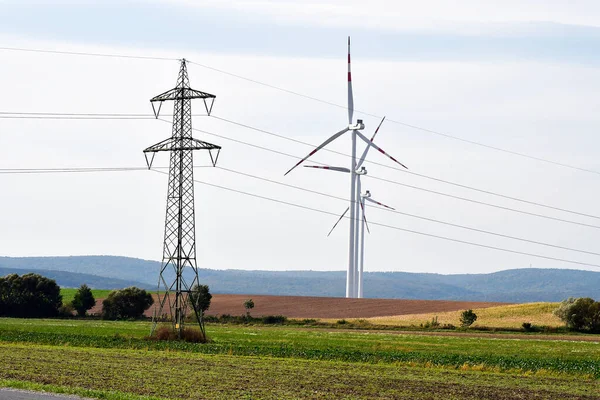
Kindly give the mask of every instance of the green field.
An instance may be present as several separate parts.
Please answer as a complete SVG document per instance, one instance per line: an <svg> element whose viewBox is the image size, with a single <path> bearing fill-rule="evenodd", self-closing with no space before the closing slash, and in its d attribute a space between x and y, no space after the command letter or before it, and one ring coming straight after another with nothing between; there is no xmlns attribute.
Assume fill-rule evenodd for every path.
<svg viewBox="0 0 600 400"><path fill-rule="evenodd" d="M552 340L553 336L508 334L499 339L490 335L466 336L437 336L374 331L364 332L288 327L269 327L230 325L207 325L212 343L205 345L175 342L155 342L144 340L150 329L149 322L112 322L92 320L46 320L0 319L0 385L71 392L104 398L138 398L130 395L166 398L253 398L388 398L425 399L437 398L458 399L600 399L600 343L596 341L579 341L580 336L573 336L572 340Z"/></svg>
<svg viewBox="0 0 600 400"><path fill-rule="evenodd" d="M64 305L72 301L78 289L72 288L61 288L60 292L63 298L62 299ZM112 290L102 289L92 289L92 293L95 299L99 299L106 298Z"/></svg>

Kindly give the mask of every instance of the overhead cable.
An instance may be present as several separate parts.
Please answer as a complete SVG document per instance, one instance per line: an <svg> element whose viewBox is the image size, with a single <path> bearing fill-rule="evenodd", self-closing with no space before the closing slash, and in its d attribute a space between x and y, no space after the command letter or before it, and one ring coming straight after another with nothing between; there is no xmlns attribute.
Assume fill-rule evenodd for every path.
<svg viewBox="0 0 600 400"><path fill-rule="evenodd" d="M499 147L441 132L406 123L389 117L388 121L413 129L478 146L537 161L562 167L600 175L600 171L593 170L568 164ZM162 57L142 56L118 54L49 50L25 48L9 47L0 47L0 50L11 51L32 52L53 54L100 57L123 58L134 59L180 61L175 58ZM223 74L270 88L307 99L343 109L348 109L345 106L301 93L240 75L207 65L187 60L189 64L195 65L207 69ZM382 116L359 110L353 110L364 115L378 118Z"/></svg>
<svg viewBox="0 0 600 400"><path fill-rule="evenodd" d="M371 225L384 227L390 229L438 239L458 243L489 249L510 253L550 260L591 267L600 268L600 265L596 264L546 256L538 254L525 252L494 246L458 239L407 229L391 225L375 222L370 222ZM335 213L320 209L277 199L248 192L224 186L206 182L194 179L194 182L228 191L237 193L256 198L290 206L332 216L339 217L339 215ZM158 171L154 171L163 174L167 174L166 172ZM348 219L349 217L344 217Z"/></svg>
<svg viewBox="0 0 600 400"><path fill-rule="evenodd" d="M527 204L563 212L596 219L600 219L600 216L595 215L554 206L503 194L438 178L408 170L369 160L369 164L375 165L430 180L477 192ZM153 115L147 114L105 113L60 113L38 112L14 112L0 111L0 119L4 118L43 119L106 119L110 120L115 119L156 119ZM316 145L292 138L279 134L222 117L211 115L212 118L282 139L314 148ZM326 148L322 150L347 157L351 157L348 154ZM203 117L208 116L205 114L194 114L195 117ZM250 145L249 143L238 141L238 143ZM264 147L254 146L261 149L266 150ZM234 140L227 138L220 136L224 139ZM279 154L287 154L279 152Z"/></svg>

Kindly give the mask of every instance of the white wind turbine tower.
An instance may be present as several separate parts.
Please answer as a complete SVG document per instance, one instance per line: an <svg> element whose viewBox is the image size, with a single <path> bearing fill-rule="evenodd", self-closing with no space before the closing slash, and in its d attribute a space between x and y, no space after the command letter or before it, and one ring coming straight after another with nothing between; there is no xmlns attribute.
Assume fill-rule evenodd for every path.
<svg viewBox="0 0 600 400"><path fill-rule="evenodd" d="M363 290L364 286L363 282L364 260L364 231L365 227L369 231L366 218L366 207L365 200L372 202L380 206L393 210L393 208L372 199L369 190L365 194L361 194L361 175L367 175L367 171L363 164L371 147L379 148L374 144L374 140L385 118L385 116L376 129L374 134L364 150L355 169L356 179L356 188L357 198L360 199L358 203L362 212L360 218L357 218L356 222L361 221L360 235L357 227L355 238L354 255L354 274L355 278L352 290L352 297L363 298ZM329 170L341 172L350 173L350 169L342 167L324 166L315 166L312 165L304 167ZM336 222L329 232L327 236L330 236L334 229L345 216L350 208L349 206Z"/></svg>
<svg viewBox="0 0 600 400"><path fill-rule="evenodd" d="M362 212L361 221L362 222L360 232L360 258L358 261L359 266L358 269L358 298L363 298L364 279L364 235L365 227L369 231L366 218L366 201L373 203L391 210L394 210L394 208L390 207L371 198L371 194L368 190L363 194L361 196L361 201L360 203Z"/></svg>
<svg viewBox="0 0 600 400"><path fill-rule="evenodd" d="M359 118L353 125L353 114L354 108L351 76L350 43L350 37L348 37L348 126L342 130L333 135L316 148L283 175L286 175L315 153L348 131L352 132L352 141L351 164L349 169L343 169L343 172L349 172L351 177L350 200L350 222L349 249L349 263L347 272L346 289L346 297L357 297L356 270L358 236L357 221L356 217L358 213L358 199L361 193L357 191L357 184L356 141L357 137L366 142L369 147L374 147L380 152L404 167L402 164L390 156L359 132L365 128L363 122ZM339 167L331 167L328 169L340 170Z"/></svg>

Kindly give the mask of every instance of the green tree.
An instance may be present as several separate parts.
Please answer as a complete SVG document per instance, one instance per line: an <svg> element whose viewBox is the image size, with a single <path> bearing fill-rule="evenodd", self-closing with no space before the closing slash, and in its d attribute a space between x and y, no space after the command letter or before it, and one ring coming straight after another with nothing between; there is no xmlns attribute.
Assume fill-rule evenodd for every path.
<svg viewBox="0 0 600 400"><path fill-rule="evenodd" d="M131 287L120 290L117 290L110 292L107 298L103 301L102 314L102 318L111 320L140 318L143 314L154 302L151 294L142 289L135 287Z"/></svg>
<svg viewBox="0 0 600 400"><path fill-rule="evenodd" d="M50 317L57 316L59 308L62 306L62 297L60 294L60 288L55 281L37 274L30 273L20 276L16 274L11 274L4 277L0 277L0 316L17 317Z"/></svg>
<svg viewBox="0 0 600 400"><path fill-rule="evenodd" d="M472 309L468 309L470 310L463 311L460 316L460 320L461 326L465 327L469 327L470 326L477 320L477 316L473 311Z"/></svg>
<svg viewBox="0 0 600 400"><path fill-rule="evenodd" d="M212 294L210 293L208 285L195 285L192 289L190 293L189 300L192 307L196 306L196 308L202 315L209 309L212 297Z"/></svg>
<svg viewBox="0 0 600 400"><path fill-rule="evenodd" d="M244 305L246 312L246 317L248 318L250 315L250 310L254 308L255 305L252 299L248 299L244 301Z"/></svg>
<svg viewBox="0 0 600 400"><path fill-rule="evenodd" d="M564 300L553 313L557 316L571 329L583 331L600 332L600 303L591 298L571 298Z"/></svg>
<svg viewBox="0 0 600 400"><path fill-rule="evenodd" d="M87 311L92 308L95 304L95 299L91 290L86 284L82 284L75 294L74 298L72 301L72 306L77 312L78 316L85 316Z"/></svg>

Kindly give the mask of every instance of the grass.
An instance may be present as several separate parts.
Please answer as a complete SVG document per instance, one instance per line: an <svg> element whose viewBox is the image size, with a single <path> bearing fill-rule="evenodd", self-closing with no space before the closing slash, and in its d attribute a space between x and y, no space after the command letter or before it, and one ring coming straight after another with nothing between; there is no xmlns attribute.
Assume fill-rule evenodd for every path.
<svg viewBox="0 0 600 400"><path fill-rule="evenodd" d="M472 327L516 328L521 328L523 322L527 322L539 326L560 327L565 325L558 317L553 315L553 311L557 308L559 303L527 303L476 309L472 310L477 314L478 318ZM403 315L383 317L375 317L366 319L369 323L381 325L410 326L418 326L437 317L440 324L451 324L456 326L460 326L460 314L462 311Z"/></svg>
<svg viewBox="0 0 600 400"><path fill-rule="evenodd" d="M452 337L380 332L356 332L340 330L306 329L283 326L279 327L269 327L230 325L208 325L207 330L211 343L207 345L177 342L149 342L143 338L149 334L151 324L147 322L116 322L92 320L48 320L0 319L0 342L95 348L139 349L239 356L253 356L352 362L385 363L411 363L452 368L470 368L475 367L488 371L515 371L520 373L546 371L553 374L567 374L600 378L600 344L596 342L582 342L574 340L548 340L542 335L507 334L505 339L489 338L484 335L476 337L456 336ZM519 340L533 336L538 340Z"/></svg>
<svg viewBox="0 0 600 400"><path fill-rule="evenodd" d="M151 323L146 321L118 322L97 320L53 319L0 319L0 386L72 394L88 397L115 400L153 400L170 398L193 399L200 398L223 399L423 399L442 398L450 400L477 399L534 399L546 400L571 399L591 400L600 398L600 341L577 341L583 335L574 335L565 340L551 340L549 335L509 333L499 337L484 334L476 336L441 336L381 331L357 331L289 326L252 326L221 324L209 324L206 329L212 343L202 344L173 341L150 341L144 338L150 333Z"/></svg>
<svg viewBox="0 0 600 400"><path fill-rule="evenodd" d="M66 304L72 301L78 289L72 288L62 288L60 292L63 297L63 304ZM95 299L106 298L112 290L102 289L92 289L92 293Z"/></svg>
<svg viewBox="0 0 600 400"><path fill-rule="evenodd" d="M252 356L242 357L223 354L215 355L181 352L88 348L0 343L0 361L4 367L0 371L0 385L10 382L27 382L39 389L68 388L74 391L88 391L87 395L100 398L112 398L104 395L113 393L114 399L121 399L118 394L130 394L147 398L210 399L307 399L311 398L330 399L348 398L357 399L388 398L401 399L496 399L505 400L519 398L553 399L593 399L599 391L598 381L569 377L546 376L544 371L534 374L483 372L473 368L451 370L429 366L392 363L370 363L276 358Z"/></svg>

